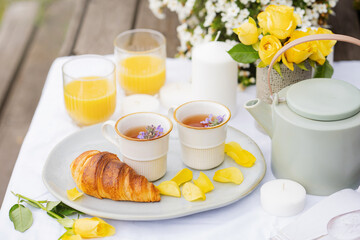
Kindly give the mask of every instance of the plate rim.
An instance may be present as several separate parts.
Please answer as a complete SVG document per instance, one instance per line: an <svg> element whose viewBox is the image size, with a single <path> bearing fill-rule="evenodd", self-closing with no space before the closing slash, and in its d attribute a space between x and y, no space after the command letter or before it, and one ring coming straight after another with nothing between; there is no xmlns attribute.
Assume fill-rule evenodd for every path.
<svg viewBox="0 0 360 240"><path fill-rule="evenodd" d="M74 202L62 197L54 190L50 186L45 178L45 170L49 163L49 158L59 145L80 132L89 130L89 128L96 128L101 126L103 124L97 124L92 126L86 127L76 131L66 136L55 145L49 153L47 157L44 165L42 171L42 179L43 183L49 192L59 200L67 205L88 215L97 216L108 219L120 220L135 221L152 221L172 219L192 215L198 213L205 212L227 206L238 201L251 193L258 186L265 176L267 169L266 161L262 152L260 148L254 140L247 135L241 131L231 126L227 127L241 134L250 140L255 146L258 150L261 156L261 161L263 166L262 172L256 180L256 182L252 184L250 189L243 193L238 195L234 198L228 201L221 202L220 204L210 206L205 209L192 209L185 212L179 213L175 213L159 214L151 216L143 216L123 214L116 214L109 212L103 212L89 209L78 204L74 204ZM150 202L145 204L151 204Z"/></svg>

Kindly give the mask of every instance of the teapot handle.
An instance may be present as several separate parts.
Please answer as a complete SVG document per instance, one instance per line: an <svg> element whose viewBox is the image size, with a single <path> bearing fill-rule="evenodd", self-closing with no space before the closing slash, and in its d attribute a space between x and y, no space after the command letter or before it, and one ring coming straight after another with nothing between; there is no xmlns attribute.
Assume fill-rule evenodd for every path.
<svg viewBox="0 0 360 240"><path fill-rule="evenodd" d="M313 41L322 40L334 40L351 43L360 46L360 40L356 38L344 35L338 34L317 34L315 35L311 35L299 38L291 42L284 46L276 53L271 62L269 66L267 77L269 90L270 90L270 95L273 100L273 94L270 82L270 76L271 70L276 61L284 52L293 47L302 43Z"/></svg>

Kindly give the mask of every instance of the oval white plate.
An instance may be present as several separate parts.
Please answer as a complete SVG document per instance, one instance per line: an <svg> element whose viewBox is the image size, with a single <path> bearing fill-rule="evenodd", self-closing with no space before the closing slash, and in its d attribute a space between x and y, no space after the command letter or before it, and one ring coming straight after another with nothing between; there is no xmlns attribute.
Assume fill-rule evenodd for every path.
<svg viewBox="0 0 360 240"><path fill-rule="evenodd" d="M213 181L215 188L212 192L207 193L205 201L188 202L183 197L179 198L164 196L161 197L161 201L157 203L143 203L116 201L105 199L99 199L86 195L75 201L68 200L66 190L74 188L76 185L72 178L70 170L70 165L73 160L84 151L93 149L112 152L118 155L121 160L121 156L117 148L103 138L100 129L102 125L96 125L85 128L67 137L57 144L48 157L43 169L43 182L50 192L57 198L66 204L89 215L120 220L129 220L142 221L168 219L184 216L226 206L242 198L250 193L258 185L265 175L266 165L261 151L254 141L241 132L231 127L228 130L226 142L232 141L236 141L245 149L251 152L257 159L255 165L250 168L245 168L238 165L230 158L226 156L225 161L217 168L203 172L211 179L212 179L216 170L234 166L240 168L244 176L243 184L237 185L230 183L220 183ZM180 145L177 138L173 136L170 139L167 173L163 178L153 183L156 185L163 181L172 179L178 171L187 167L182 163L181 156ZM200 171L192 170L194 179L197 179Z"/></svg>

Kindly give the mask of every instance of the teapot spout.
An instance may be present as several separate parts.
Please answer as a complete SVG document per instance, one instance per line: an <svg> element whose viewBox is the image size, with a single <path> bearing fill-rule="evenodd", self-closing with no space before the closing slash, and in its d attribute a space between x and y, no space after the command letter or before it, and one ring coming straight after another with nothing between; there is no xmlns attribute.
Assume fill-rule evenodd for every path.
<svg viewBox="0 0 360 240"><path fill-rule="evenodd" d="M272 113L272 109L271 105L263 102L259 99L254 99L247 102L246 102L244 106L245 108L255 119L264 129L267 134L272 138L273 130Z"/></svg>

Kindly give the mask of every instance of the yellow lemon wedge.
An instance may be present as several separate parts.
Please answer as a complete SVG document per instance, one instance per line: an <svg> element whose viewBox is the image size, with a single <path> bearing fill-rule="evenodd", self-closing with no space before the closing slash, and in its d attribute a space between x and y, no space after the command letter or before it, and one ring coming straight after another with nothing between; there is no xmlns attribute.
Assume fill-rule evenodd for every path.
<svg viewBox="0 0 360 240"><path fill-rule="evenodd" d="M231 182L236 184L240 184L243 182L244 178L242 173L239 168L234 167L230 167L228 168L227 168L216 171L214 176L213 179L214 180L218 182L222 182L224 183Z"/></svg>
<svg viewBox="0 0 360 240"><path fill-rule="evenodd" d="M83 193L78 191L76 187L75 188L68 190L67 191L67 196L69 200L73 201L77 199L82 196L83 196Z"/></svg>
<svg viewBox="0 0 360 240"><path fill-rule="evenodd" d="M198 179L194 180L194 184L199 187L202 191L203 193L207 193L213 190L214 188L214 186L211 181L207 176L207 175L202 172L200 172Z"/></svg>
<svg viewBox="0 0 360 240"><path fill-rule="evenodd" d="M173 179L170 179L173 181L179 186L184 183L192 180L193 176L193 175L192 171L186 168L184 168L177 173Z"/></svg>
<svg viewBox="0 0 360 240"><path fill-rule="evenodd" d="M160 194L170 196L177 197L181 197L181 194L180 189L177 183L173 181L165 181L161 183L157 186L158 190L159 188Z"/></svg>
<svg viewBox="0 0 360 240"><path fill-rule="evenodd" d="M225 144L225 153L230 157L238 164L241 166L246 167L252 167L254 164L256 160L256 159L253 154L252 154L248 151L242 148L238 143L233 141Z"/></svg>
<svg viewBox="0 0 360 240"><path fill-rule="evenodd" d="M182 188L182 193L185 199L188 201L205 200L206 198L205 194L202 191L199 187L194 184L190 182L186 182Z"/></svg>
<svg viewBox="0 0 360 240"><path fill-rule="evenodd" d="M92 217L94 218L88 218L76 219L73 228L75 234L79 235L83 238L87 238L104 237L111 236L115 234L115 228L101 219L96 217Z"/></svg>

